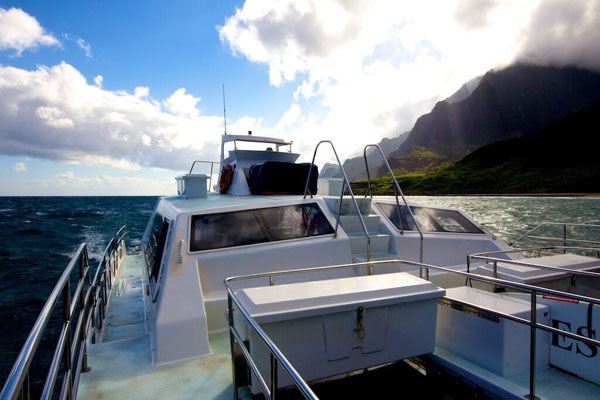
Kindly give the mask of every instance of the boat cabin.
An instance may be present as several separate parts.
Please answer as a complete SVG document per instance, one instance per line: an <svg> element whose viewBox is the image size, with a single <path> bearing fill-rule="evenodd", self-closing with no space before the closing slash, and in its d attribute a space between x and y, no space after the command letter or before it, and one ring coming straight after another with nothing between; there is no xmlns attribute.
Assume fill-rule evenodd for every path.
<svg viewBox="0 0 600 400"><path fill-rule="evenodd" d="M388 367L417 361L428 377L443 374L463 380L466 387L494 398L600 398L600 343L594 335L600 322L600 241L578 236L567 238L568 228L600 228L589 224L542 224L521 237L556 241L539 233L545 225L562 229L561 246L513 248L458 210L408 203L394 175L395 197L355 196L340 161L342 180L318 179L318 167L312 163L298 163L290 141L257 136L227 135L223 137L220 162L195 161L188 174L177 178L178 196L159 198L144 234L141 249L127 251L124 226L108 244L92 281L86 245L82 243L53 291L15 363L0 398L29 398L29 366L58 298L62 298L63 327L44 385L42 397L82 398L250 398L261 393L270 400L291 386L310 400L318 399L306 381L319 385ZM210 164L210 174L193 173L195 164ZM221 165L217 185L212 184L215 163ZM336 398L356 395L348 385L348 393L336 393ZM79 281L71 286L70 281L77 266Z"/></svg>
<svg viewBox="0 0 600 400"><path fill-rule="evenodd" d="M462 270L466 270L466 257L471 252L505 249L505 245L457 210L453 210L411 205L411 213L394 202L394 198L340 197L341 186L334 179L326 185L317 182L318 167L308 163L295 163L299 155L291 152L292 143L278 139L251 135L225 135L222 143L218 192L206 186L207 180L183 178L186 187L178 196L161 198L157 204L143 239L143 250L147 265L145 274L148 328L152 334L152 360L158 364L210 354L208 334L226 329L226 293L223 282L227 277L299 268L398 258L435 263ZM301 278L308 279L342 278L364 274L363 270L344 269ZM418 275L418 269L390 265L387 269L405 271ZM300 278L293 276L282 277L284 282L295 282ZM261 282L243 282L247 286L260 286ZM203 193L199 196L188 196L185 191ZM247 144L254 145L254 150L242 149ZM319 187L328 189L326 193L318 193ZM192 185L200 185L206 191L198 190Z"/></svg>

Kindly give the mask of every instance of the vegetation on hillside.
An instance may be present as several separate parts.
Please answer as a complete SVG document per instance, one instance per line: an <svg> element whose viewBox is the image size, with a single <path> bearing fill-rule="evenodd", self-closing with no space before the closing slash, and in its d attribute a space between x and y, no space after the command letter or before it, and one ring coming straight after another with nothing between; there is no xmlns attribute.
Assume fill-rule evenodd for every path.
<svg viewBox="0 0 600 400"><path fill-rule="evenodd" d="M395 172L403 191L408 194L489 194L514 193L600 193L600 162L598 158L600 151L600 103L564 119L535 135L504 140L483 147L470 154L454 165L432 168L424 171L410 172L400 169ZM394 193L390 175L372 180L372 193L381 195ZM367 188L366 181L357 181L352 186L359 192ZM415 151L415 157L432 157L429 153Z"/></svg>

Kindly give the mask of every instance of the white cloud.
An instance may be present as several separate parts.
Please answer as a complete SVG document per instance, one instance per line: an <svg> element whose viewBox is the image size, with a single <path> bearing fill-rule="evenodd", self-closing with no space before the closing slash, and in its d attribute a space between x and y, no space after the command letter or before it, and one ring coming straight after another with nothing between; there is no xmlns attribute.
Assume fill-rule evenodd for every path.
<svg viewBox="0 0 600 400"><path fill-rule="evenodd" d="M547 0L540 3L531 19L530 32L526 37L521 49L520 58L526 61L541 63L548 63L560 65L573 64L583 67L597 70L600 69L600 0L571 0L567 1Z"/></svg>
<svg viewBox="0 0 600 400"><path fill-rule="evenodd" d="M51 67L40 66L35 71L0 65L0 154L29 156L33 157L87 165L104 165L129 170L135 170L141 167L153 167L180 170L188 168L193 159L212 159L218 158L218 145L222 129L222 116L201 116L195 107L200 98L187 93L183 88L177 90L164 102L150 98L148 88L136 89L133 93L108 91L98 86L99 79L95 79L96 84L90 84L80 72L65 62ZM246 117L230 123L231 132L250 130L246 123L256 125L256 119Z"/></svg>
<svg viewBox="0 0 600 400"><path fill-rule="evenodd" d="M103 81L103 76L101 75L96 75L93 80L95 85L98 87L102 87Z"/></svg>
<svg viewBox="0 0 600 400"><path fill-rule="evenodd" d="M519 59L575 64L600 69L600 53L597 49L600 38L600 0L547 1L533 0L459 0L449 1L427 0L419 1L401 0L393 2L381 0L348 2L344 1L306 0L302 1L248 0L219 29L220 38L237 55L267 66L271 84L278 87L289 81L297 87L285 120L292 115L295 121L287 126L288 135L297 141L302 149L312 149L318 139L333 139L343 157L360 149L363 145L409 130L418 116L429 111L436 102L450 95L464 83L490 69L505 66ZM296 106L302 115L295 115Z"/></svg>
<svg viewBox="0 0 600 400"><path fill-rule="evenodd" d="M179 88L168 98L163 101L164 105L168 111L175 115L186 116L198 116L199 112L196 106L201 99L190 94L187 94L185 88Z"/></svg>
<svg viewBox="0 0 600 400"><path fill-rule="evenodd" d="M53 46L60 45L59 41L50 34L46 33L36 19L19 8L11 8L7 10L0 7L0 50L15 50L17 55L20 55L24 50L33 49L39 46Z"/></svg>
<svg viewBox="0 0 600 400"><path fill-rule="evenodd" d="M138 98L143 98L148 97L150 93L150 89L147 87L139 86L141 87L135 87L134 92L134 96Z"/></svg>
<svg viewBox="0 0 600 400"><path fill-rule="evenodd" d="M159 177L119 176L104 174L97 176L82 176L72 171L68 171L42 179L36 179L26 180L0 176L0 185L3 195L116 195L171 195L176 194L176 185L173 178L164 178L164 172L161 176L159 169Z"/></svg>
<svg viewBox="0 0 600 400"><path fill-rule="evenodd" d="M50 127L72 129L74 126L73 121L68 118L65 118L61 110L55 107L40 106L36 109L35 114L38 117L44 122L44 124Z"/></svg>
<svg viewBox="0 0 600 400"><path fill-rule="evenodd" d="M297 103L293 103L290 107L284 114L278 122L275 127L276 130L287 128L299 122L300 118L302 117L302 113L301 108Z"/></svg>
<svg viewBox="0 0 600 400"><path fill-rule="evenodd" d="M27 170L26 164L23 162L18 162L13 166L13 170L18 173L26 172Z"/></svg>
<svg viewBox="0 0 600 400"><path fill-rule="evenodd" d="M91 44L90 44L83 39L81 38L77 38L76 41L77 45L84 51L85 56L89 58L93 58L93 54Z"/></svg>
<svg viewBox="0 0 600 400"><path fill-rule="evenodd" d="M79 194L83 193L92 194L111 194L118 193L121 195L161 195L176 194L176 187L174 179L165 179L165 180L131 176L123 176L103 175L91 177L84 177L76 175L73 171L69 171L47 179L42 180L39 184L41 190L48 188L53 188L54 192L58 191L67 194Z"/></svg>
<svg viewBox="0 0 600 400"><path fill-rule="evenodd" d="M61 183L64 181L68 181L73 180L75 179L75 175L74 172L70 171L67 171L56 176L56 178L59 180L57 181Z"/></svg>

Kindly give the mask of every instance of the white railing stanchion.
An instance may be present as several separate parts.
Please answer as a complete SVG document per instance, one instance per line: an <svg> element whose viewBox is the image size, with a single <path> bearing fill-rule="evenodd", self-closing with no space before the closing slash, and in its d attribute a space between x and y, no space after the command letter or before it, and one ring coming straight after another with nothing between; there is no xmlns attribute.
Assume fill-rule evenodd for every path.
<svg viewBox="0 0 600 400"><path fill-rule="evenodd" d="M371 181L367 156L367 149L370 147L375 147L378 151L383 161L384 165L391 175L394 189L398 213L398 222L400 226L400 230L402 235L404 234L404 228L402 222L402 213L398 197L398 193L402 199L405 206L414 223L420 238L419 241L419 262L424 263L424 237L422 232L407 201L391 167L388 162L382 149L378 144L369 144L364 147L363 154L367 173L368 185L367 192L372 198ZM429 280L429 271L427 268L424 272L423 268L420 268L420 277Z"/></svg>
<svg viewBox="0 0 600 400"><path fill-rule="evenodd" d="M337 233L342 206L343 197L346 185L347 185L349 193L355 207L363 230L367 240L367 261L370 261L371 255L371 239L359 206L352 189L350 185L350 182L340 160L334 145L330 140L322 140L316 145L310 165L304 191L303 199L306 199L307 193L309 193L309 184L317 152L322 143L328 143L331 147L334 153L337 162L343 175L344 183L342 186L340 197L340 203L336 219L336 221L334 237L337 237ZM314 195L310 192L311 198Z"/></svg>

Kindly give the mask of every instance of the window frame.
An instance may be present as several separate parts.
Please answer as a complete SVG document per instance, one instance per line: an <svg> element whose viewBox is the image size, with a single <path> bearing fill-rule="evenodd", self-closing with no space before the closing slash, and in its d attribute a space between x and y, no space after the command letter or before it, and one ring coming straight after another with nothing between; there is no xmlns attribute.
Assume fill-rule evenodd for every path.
<svg viewBox="0 0 600 400"><path fill-rule="evenodd" d="M460 215L477 228L481 232L461 232L449 231L425 230L419 225L423 234L432 234L455 235L473 235L479 236L483 235L487 236L489 234L483 228L466 216L458 210L454 209L431 207L416 205L409 205L409 207L418 208L425 210L426 217L432 220L435 225L440 225L438 221L433 217L428 214L426 210L430 209L435 210L439 210L458 213ZM379 205L382 204L397 207L396 203L390 203L379 201L374 202L382 215L393 227L397 232L403 232L387 215ZM418 233L417 229L406 229L405 227L404 232ZM400 207L407 207L401 204ZM415 219L415 224L418 224Z"/></svg>
<svg viewBox="0 0 600 400"><path fill-rule="evenodd" d="M174 223L170 218L159 212L157 212L152 216L153 222L150 227L148 238L148 243L143 247L144 252L143 257L144 255L145 272L150 290L150 297L153 303L157 298L162 280L164 266L164 262L167 251L171 241L171 233ZM155 259L155 263L159 261L158 269L155 277L153 277L151 271L148 267L147 258L145 252L146 248L150 245L150 242L154 225L154 220L158 217L162 217L162 224L167 224L166 232L164 233L165 237L164 243L160 260Z"/></svg>
<svg viewBox="0 0 600 400"><path fill-rule="evenodd" d="M188 244L186 247L187 254L192 255L203 253L222 251L233 251L237 249L242 249L275 244L280 243L287 243L308 240L320 240L335 237L335 227L331 220L330 216L326 213L318 202L314 201L306 201L308 202L285 204L281 204L250 208L241 208L231 209L194 214L190 214L188 220ZM208 249L198 250L192 250L192 240L193 218L199 216L217 214L231 213L247 211L253 211L283 207L302 206L305 205L315 205L325 218L325 219L332 229L332 233L310 236L261 242Z"/></svg>

